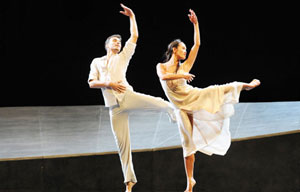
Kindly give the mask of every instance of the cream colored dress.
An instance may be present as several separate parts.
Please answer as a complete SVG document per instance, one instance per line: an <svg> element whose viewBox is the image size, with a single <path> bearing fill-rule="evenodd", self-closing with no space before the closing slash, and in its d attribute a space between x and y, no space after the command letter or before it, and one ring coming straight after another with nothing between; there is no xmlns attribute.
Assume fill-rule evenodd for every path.
<svg viewBox="0 0 300 192"><path fill-rule="evenodd" d="M242 89L243 83L237 82L221 85L216 85L205 88L199 88L188 85L185 79L179 79L175 80L160 80L161 84L166 95L176 109L176 116L181 138L184 155L185 157L195 153L197 150L208 155L216 154L221 155L225 155L231 144L231 136L229 130L229 117L234 114L234 104L238 103L240 93ZM191 125L189 118L192 114L193 120L193 128ZM178 73L184 73L180 68Z"/></svg>

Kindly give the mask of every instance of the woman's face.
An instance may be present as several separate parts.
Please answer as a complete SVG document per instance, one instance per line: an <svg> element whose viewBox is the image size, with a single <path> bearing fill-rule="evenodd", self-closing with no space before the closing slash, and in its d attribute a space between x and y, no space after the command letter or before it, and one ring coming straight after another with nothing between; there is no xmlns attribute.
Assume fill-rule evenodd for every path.
<svg viewBox="0 0 300 192"><path fill-rule="evenodd" d="M178 46L178 47L173 49L173 52L178 59L180 60L184 60L186 57L186 55L187 53L185 44L182 42L180 42Z"/></svg>

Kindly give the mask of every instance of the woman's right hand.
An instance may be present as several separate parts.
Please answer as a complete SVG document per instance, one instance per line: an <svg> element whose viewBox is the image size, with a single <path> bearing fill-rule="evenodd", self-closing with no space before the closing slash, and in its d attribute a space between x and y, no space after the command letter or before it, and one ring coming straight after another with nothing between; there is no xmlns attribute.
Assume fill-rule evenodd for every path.
<svg viewBox="0 0 300 192"><path fill-rule="evenodd" d="M183 73L183 78L187 80L189 83L194 79L195 75L189 73L185 73L184 75Z"/></svg>
<svg viewBox="0 0 300 192"><path fill-rule="evenodd" d="M188 14L188 16L190 20L193 24L197 24L198 22L197 16L196 16L195 12L191 9L189 9L190 14Z"/></svg>

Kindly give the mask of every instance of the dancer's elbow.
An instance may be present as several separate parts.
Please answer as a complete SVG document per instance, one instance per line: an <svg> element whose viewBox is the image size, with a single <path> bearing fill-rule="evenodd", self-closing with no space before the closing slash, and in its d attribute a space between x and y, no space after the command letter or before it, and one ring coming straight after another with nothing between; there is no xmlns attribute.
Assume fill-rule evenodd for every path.
<svg viewBox="0 0 300 192"><path fill-rule="evenodd" d="M96 88L95 83L95 82L91 80L91 81L88 82L90 88Z"/></svg>

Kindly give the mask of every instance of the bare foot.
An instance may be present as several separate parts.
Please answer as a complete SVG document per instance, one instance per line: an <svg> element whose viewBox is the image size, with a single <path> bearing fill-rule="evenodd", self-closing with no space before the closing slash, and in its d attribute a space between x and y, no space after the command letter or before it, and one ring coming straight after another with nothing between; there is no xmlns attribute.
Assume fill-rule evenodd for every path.
<svg viewBox="0 0 300 192"><path fill-rule="evenodd" d="M131 192L132 191L132 187L137 183L131 182L127 182L126 185L126 191L124 192Z"/></svg>
<svg viewBox="0 0 300 192"><path fill-rule="evenodd" d="M252 80L250 83L246 83L243 85L243 89L248 91L260 85L261 84L259 80L257 79Z"/></svg>
<svg viewBox="0 0 300 192"><path fill-rule="evenodd" d="M195 178L191 178L188 182L188 184L187 189L183 192L192 192L193 190L193 188L196 183L197 182L193 179Z"/></svg>

